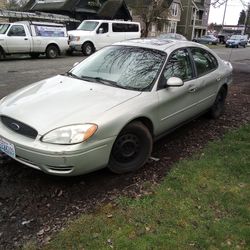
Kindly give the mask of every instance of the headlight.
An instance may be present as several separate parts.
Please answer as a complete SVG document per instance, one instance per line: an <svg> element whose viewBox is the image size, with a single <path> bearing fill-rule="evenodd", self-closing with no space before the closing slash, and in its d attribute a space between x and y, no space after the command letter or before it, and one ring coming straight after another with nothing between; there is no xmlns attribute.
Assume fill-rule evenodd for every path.
<svg viewBox="0 0 250 250"><path fill-rule="evenodd" d="M72 125L59 128L56 129L49 132L42 137L40 141L53 144L58 144L67 145L80 143L87 140L88 139L95 133L98 127L96 124L83 124L81 125Z"/></svg>
<svg viewBox="0 0 250 250"><path fill-rule="evenodd" d="M79 41L80 40L80 36L71 36L71 39L69 40L74 41Z"/></svg>

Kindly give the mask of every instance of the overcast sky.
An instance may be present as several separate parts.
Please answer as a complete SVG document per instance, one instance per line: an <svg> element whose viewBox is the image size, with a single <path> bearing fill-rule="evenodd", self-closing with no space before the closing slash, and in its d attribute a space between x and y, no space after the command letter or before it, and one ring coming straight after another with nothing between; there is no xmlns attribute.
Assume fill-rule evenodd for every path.
<svg viewBox="0 0 250 250"><path fill-rule="evenodd" d="M243 8L243 6L240 0L228 0L227 10L226 11L225 20L224 24L227 25L235 25L238 23L239 15ZM209 19L209 23L214 22L212 23L222 24L223 17L225 6L225 4L217 8L215 8L211 6L210 10ZM247 4L248 0L242 0L243 2Z"/></svg>

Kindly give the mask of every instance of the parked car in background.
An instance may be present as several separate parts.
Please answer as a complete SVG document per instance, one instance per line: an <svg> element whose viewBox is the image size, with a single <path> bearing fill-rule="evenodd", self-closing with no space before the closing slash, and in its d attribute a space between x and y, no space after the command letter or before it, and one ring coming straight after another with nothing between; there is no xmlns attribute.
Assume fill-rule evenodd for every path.
<svg viewBox="0 0 250 250"><path fill-rule="evenodd" d="M213 35L205 35L199 38L194 38L193 41L203 44L210 44L217 45L218 41L219 42L218 38Z"/></svg>
<svg viewBox="0 0 250 250"><path fill-rule="evenodd" d="M25 87L0 100L0 150L14 159L28 166L51 174L63 176L71 176L87 173L107 166L112 172L120 174L137 170L146 163L151 154L154 140L161 137L187 121L207 111L212 118L218 118L222 113L229 85L232 80L232 67L230 63L222 60L213 51L202 45L191 42L178 40L137 39L114 44L100 50L77 65L65 74L56 76Z"/></svg>
<svg viewBox="0 0 250 250"><path fill-rule="evenodd" d="M226 42L225 48L226 47L232 47L239 48L239 46L241 46L245 48L247 46L248 40L248 36L246 35L232 35Z"/></svg>
<svg viewBox="0 0 250 250"><path fill-rule="evenodd" d="M140 23L136 22L119 21L107 20L85 20L78 26L77 30L69 31L69 35L70 41L69 39L70 52L77 51L81 51L86 56L90 55L96 51L104 47L120 41L138 38L142 37L141 36L141 30Z"/></svg>
<svg viewBox="0 0 250 250"><path fill-rule="evenodd" d="M162 34L161 34L157 37L160 39L167 39L182 40L187 40L186 37L183 36L183 35L175 33L164 33Z"/></svg>
<svg viewBox="0 0 250 250"><path fill-rule="evenodd" d="M36 22L22 21L23 22L7 23L0 23L0 59L7 55L16 54L30 54L31 57L36 58L41 54L45 54L49 58L55 58L59 55L66 52L69 48L68 43L68 37L66 27L62 24L40 22Z"/></svg>

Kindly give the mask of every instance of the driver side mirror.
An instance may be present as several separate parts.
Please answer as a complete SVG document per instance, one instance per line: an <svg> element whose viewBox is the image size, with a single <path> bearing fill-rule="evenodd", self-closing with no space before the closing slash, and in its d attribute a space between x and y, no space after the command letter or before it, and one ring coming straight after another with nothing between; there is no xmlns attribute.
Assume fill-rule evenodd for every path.
<svg viewBox="0 0 250 250"><path fill-rule="evenodd" d="M99 28L98 31L99 35L100 34L104 33L104 29L103 28Z"/></svg>
<svg viewBox="0 0 250 250"><path fill-rule="evenodd" d="M73 64L73 68L77 66L79 63L80 62L76 62Z"/></svg>
<svg viewBox="0 0 250 250"><path fill-rule="evenodd" d="M166 82L167 87L179 87L184 85L183 81L181 81L183 80L177 77L171 77L167 80L167 84Z"/></svg>

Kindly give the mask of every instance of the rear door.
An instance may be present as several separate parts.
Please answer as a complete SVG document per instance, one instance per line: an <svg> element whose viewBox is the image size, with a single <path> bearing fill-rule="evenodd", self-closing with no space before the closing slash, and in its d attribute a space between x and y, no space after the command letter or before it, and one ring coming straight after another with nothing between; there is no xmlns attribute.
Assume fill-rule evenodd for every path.
<svg viewBox="0 0 250 250"><path fill-rule="evenodd" d="M176 50L169 56L168 61L163 72L161 76L160 85L158 86L159 110L159 114L160 126L159 131L160 133L178 125L183 122L199 113L199 109L197 106L198 102L198 98L196 90L197 88L197 82L195 78L194 69L187 49L182 48ZM182 79L184 83L183 86L175 87L170 87L166 86L166 81L171 77L177 77Z"/></svg>
<svg viewBox="0 0 250 250"><path fill-rule="evenodd" d="M217 59L208 51L204 49L200 48L190 48L191 53L193 62L194 62L196 73L197 88L196 92L199 99L199 103L198 108L201 112L210 107L213 103L217 94L219 85L223 80L223 72L220 72L218 65Z"/></svg>
<svg viewBox="0 0 250 250"><path fill-rule="evenodd" d="M24 53L31 52L31 38L27 29L25 25L21 24L15 24L11 26L7 34L6 41L9 54L10 53Z"/></svg>
<svg viewBox="0 0 250 250"><path fill-rule="evenodd" d="M112 31L110 35L112 42L113 43L122 41L126 39L127 24L123 23L118 23L114 22L116 23L112 23Z"/></svg>

